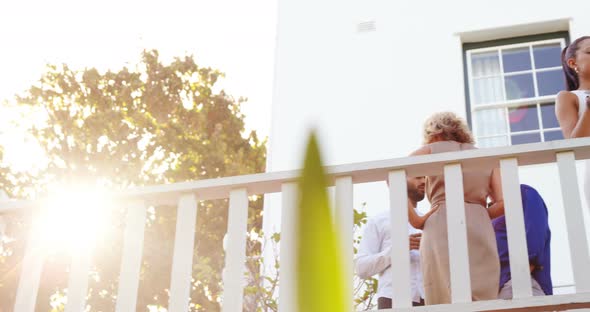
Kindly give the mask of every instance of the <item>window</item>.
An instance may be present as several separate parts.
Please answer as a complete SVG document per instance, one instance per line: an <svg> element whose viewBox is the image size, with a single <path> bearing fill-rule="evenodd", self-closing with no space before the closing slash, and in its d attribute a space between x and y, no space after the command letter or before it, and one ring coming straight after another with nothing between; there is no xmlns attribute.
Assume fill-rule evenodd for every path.
<svg viewBox="0 0 590 312"><path fill-rule="evenodd" d="M565 84L561 66L561 51L566 45L567 32L561 32L548 35L532 36L481 43L464 43L466 69L467 97L467 105L469 120L479 147L491 147L556 140L563 138L554 112L556 94L564 88Z"/></svg>

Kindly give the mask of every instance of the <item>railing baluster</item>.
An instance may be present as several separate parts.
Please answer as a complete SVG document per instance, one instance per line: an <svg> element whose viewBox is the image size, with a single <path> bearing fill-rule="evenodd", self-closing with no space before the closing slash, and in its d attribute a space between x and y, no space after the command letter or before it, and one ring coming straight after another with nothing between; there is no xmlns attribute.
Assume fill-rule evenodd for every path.
<svg viewBox="0 0 590 312"><path fill-rule="evenodd" d="M222 312L242 311L246 249L247 222L248 218L248 198L246 189L238 189L230 192L230 199L228 217L228 226L227 241L225 253L225 267L223 275L224 291Z"/></svg>
<svg viewBox="0 0 590 312"><path fill-rule="evenodd" d="M73 254L68 286L67 301L65 308L65 312L74 312L85 311L88 286L88 274L92 252L91 251L94 246L85 246L77 250L75 250Z"/></svg>
<svg viewBox="0 0 590 312"><path fill-rule="evenodd" d="M575 160L575 156L573 152L562 152L556 154L560 178L563 203L565 213L569 245L573 270L573 276L576 287L576 293L590 292L590 261L586 233L584 225L583 214L578 183Z"/></svg>
<svg viewBox="0 0 590 312"><path fill-rule="evenodd" d="M297 235L295 226L297 223L297 183L284 183L281 187L282 198L281 223L281 232L280 255L279 259L281 264L279 292L279 312L294 312L298 311L297 306L297 286L296 281L297 277L296 272L295 263L297 244Z"/></svg>
<svg viewBox="0 0 590 312"><path fill-rule="evenodd" d="M446 199L448 237L450 276L452 303L458 303L471 302L471 289L468 250L464 198L464 193L462 169L460 164L450 164L444 166L444 172Z"/></svg>
<svg viewBox="0 0 590 312"><path fill-rule="evenodd" d="M127 211L126 222L124 234L124 243L116 306L115 311L120 312L135 311L139 284L139 279L144 238L144 231L146 219L146 204L142 201L135 201L129 203Z"/></svg>
<svg viewBox="0 0 590 312"><path fill-rule="evenodd" d="M32 210L32 221L31 228L26 250L22 264L20 278L18 286L14 310L16 312L31 312L35 310L36 301L43 265L45 258L45 251L41 243L41 238L44 233L41 233L42 223L42 217L38 216L39 210Z"/></svg>
<svg viewBox="0 0 590 312"><path fill-rule="evenodd" d="M518 171L518 162L516 158L510 158L500 160L502 187L505 205L505 214L507 233L511 276L513 291L513 298L524 298L532 296L531 280L526 237L526 232L524 222L524 218Z"/></svg>
<svg viewBox="0 0 590 312"><path fill-rule="evenodd" d="M195 195L182 195L179 201L178 207L173 259L171 278L170 297L168 311L189 311L190 295L195 234L197 214L197 200Z"/></svg>
<svg viewBox="0 0 590 312"><path fill-rule="evenodd" d="M354 258L353 241L354 212L353 205L353 188L352 177L348 176L336 178L336 188L336 205L335 218L341 244L341 257L345 275L344 279L345 283L346 298L350 299L349 311L353 311L353 304L352 300L353 296L353 256Z"/></svg>
<svg viewBox="0 0 590 312"><path fill-rule="evenodd" d="M392 276L396 277L392 279L393 296L393 304L395 308L408 308L412 306L411 288L410 279L410 261L408 231L408 210L407 183L405 170L390 171L388 176L389 180L390 213L391 239L391 250Z"/></svg>

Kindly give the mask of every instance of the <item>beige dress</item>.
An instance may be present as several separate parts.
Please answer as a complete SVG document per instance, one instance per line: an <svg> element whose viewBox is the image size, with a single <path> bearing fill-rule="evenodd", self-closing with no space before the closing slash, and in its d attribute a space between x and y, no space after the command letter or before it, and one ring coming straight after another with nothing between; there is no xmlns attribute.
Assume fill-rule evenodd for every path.
<svg viewBox="0 0 590 312"><path fill-rule="evenodd" d="M466 221L472 294L473 301L480 300L496 299L498 294L500 267L497 250L494 231L485 205L487 197L490 193L490 185L491 171L464 172L463 177ZM426 305L451 303L451 295L446 211L444 177L440 176L427 176L426 181L426 192L432 207L438 206L439 210L432 214L425 224L423 232L420 250L425 294L425 301ZM464 144L452 141L430 143L431 153L447 152L471 149L476 148L471 144Z"/></svg>

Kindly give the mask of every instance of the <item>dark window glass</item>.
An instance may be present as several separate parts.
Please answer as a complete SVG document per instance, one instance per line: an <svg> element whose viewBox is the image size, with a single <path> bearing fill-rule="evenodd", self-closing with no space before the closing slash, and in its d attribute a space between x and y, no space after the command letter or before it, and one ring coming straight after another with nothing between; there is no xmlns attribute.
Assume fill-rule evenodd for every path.
<svg viewBox="0 0 590 312"><path fill-rule="evenodd" d="M506 76L505 79L506 94L507 100L511 100L525 98L530 98L535 96L534 91L534 87L532 74L522 74L510 76Z"/></svg>
<svg viewBox="0 0 590 312"><path fill-rule="evenodd" d="M561 48L560 44L546 44L544 45L539 45L533 46L533 51L535 66L538 69L542 68L555 67L561 66Z"/></svg>
<svg viewBox="0 0 590 312"><path fill-rule="evenodd" d="M541 141L540 134L538 133L528 133L530 134L526 134L512 135L512 145L514 145L539 142Z"/></svg>
<svg viewBox="0 0 590 312"><path fill-rule="evenodd" d="M543 127L546 128L558 128L559 126L555 113L555 104L553 103L548 103L550 104L545 104L541 105L541 112Z"/></svg>
<svg viewBox="0 0 590 312"><path fill-rule="evenodd" d="M535 105L527 106L516 108L509 109L509 118L510 128L511 132L516 132L534 130L539 129L539 124L537 110Z"/></svg>
<svg viewBox="0 0 590 312"><path fill-rule="evenodd" d="M548 131L544 132L544 135L545 141L550 141L559 140L563 139L563 135L561 130L551 130L553 131Z"/></svg>
<svg viewBox="0 0 590 312"><path fill-rule="evenodd" d="M519 48L515 49L503 50L502 53L503 68L505 73L520 71L529 70L531 69L531 60L528 46L524 48Z"/></svg>

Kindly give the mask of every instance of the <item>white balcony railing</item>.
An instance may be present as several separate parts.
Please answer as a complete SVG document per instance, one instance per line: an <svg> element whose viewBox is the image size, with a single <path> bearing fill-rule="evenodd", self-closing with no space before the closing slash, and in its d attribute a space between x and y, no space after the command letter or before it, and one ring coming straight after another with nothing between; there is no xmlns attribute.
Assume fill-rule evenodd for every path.
<svg viewBox="0 0 590 312"><path fill-rule="evenodd" d="M590 261L576 169L575 160L590 159L590 138L584 138L489 149L483 149L326 167L330 182L336 189L336 217L343 242L353 242L353 184L390 180L391 223L393 242L392 251L394 282L393 300L396 311L536 311L590 308ZM279 293L279 307L282 312L297 311L295 296L295 231L294 222L298 171L284 171L138 188L112 195L127 207L127 216L116 310L123 312L136 311L136 305L147 205L176 205L178 211L170 290L169 311L187 311L190 288L194 237L198 200L229 198L228 231L226 261L223 279L224 293L223 311L241 311L244 281L248 195L282 192L282 219L281 240L281 283ZM518 166L555 162L558 167L576 290L574 294L532 297L519 182ZM514 299L471 302L466 233L462 185L462 171L501 167L505 203ZM409 262L407 231L407 211L406 176L440 175L444 173L447 189L447 208L452 298L453 304L411 308ZM32 234L24 258L14 311L25 312L34 310L44 257L36 250L39 237ZM73 258L69 284L66 311L84 311L88 281L89 256L82 254ZM36 201L1 201L0 214L32 209L39 205ZM348 290L352 289L352 268L353 250L351 244L345 244L342 256L348 269Z"/></svg>

